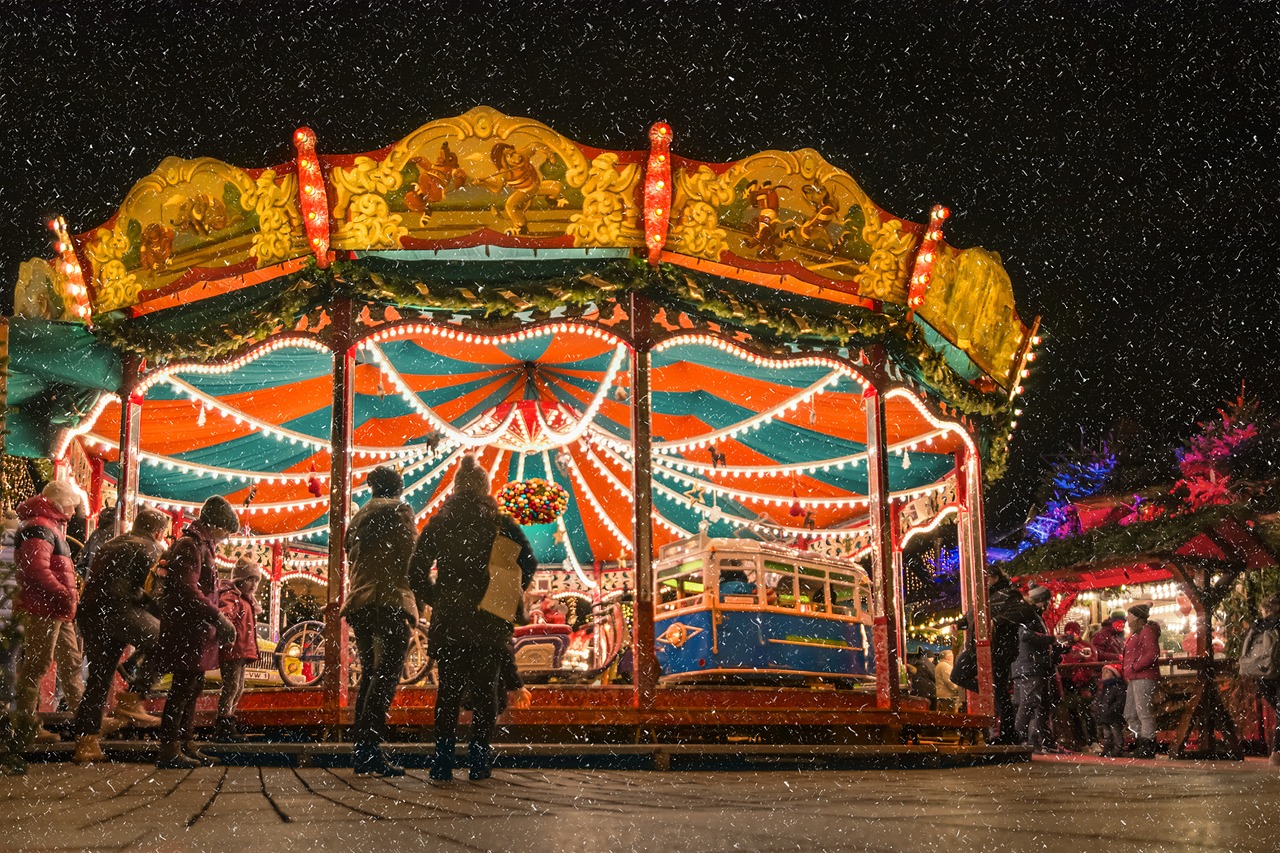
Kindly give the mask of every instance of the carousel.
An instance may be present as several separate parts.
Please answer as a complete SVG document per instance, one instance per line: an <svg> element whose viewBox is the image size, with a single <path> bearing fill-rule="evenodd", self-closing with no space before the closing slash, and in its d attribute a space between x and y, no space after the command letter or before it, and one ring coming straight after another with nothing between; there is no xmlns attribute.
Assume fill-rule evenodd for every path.
<svg viewBox="0 0 1280 853"><path fill-rule="evenodd" d="M292 135L293 159L270 168L240 168L212 159L167 159L133 187L109 221L79 234L53 220L54 257L23 263L7 328L6 455L53 460L55 475L81 487L90 522L109 504L125 528L139 507L159 507L181 526L210 494L226 495L243 524L220 558L254 557L271 573L260 636L265 660L239 715L252 725L339 728L349 720L353 663L341 621L347 520L369 495L364 479L377 465L397 466L420 525L442 504L461 455L474 454L490 474L500 503L525 527L542 567L525 600L531 623L517 628L517 662L534 689L534 706L503 717L512 738L761 736L891 744L934 731L977 741L993 707L985 614L982 485L1003 467L1038 326L1020 321L998 253L950 246L942 236L950 211L938 205L918 223L880 209L849 175L812 150L762 152L730 163L704 163L673 154L671 128L654 124L645 150L609 151L580 144L535 121L480 108L430 123L379 152L329 154L306 127ZM903 547L946 522L958 526L963 607L977 614L981 685L962 713L932 713L901 693ZM411 651L392 724L429 725L434 694L427 650Z"/></svg>

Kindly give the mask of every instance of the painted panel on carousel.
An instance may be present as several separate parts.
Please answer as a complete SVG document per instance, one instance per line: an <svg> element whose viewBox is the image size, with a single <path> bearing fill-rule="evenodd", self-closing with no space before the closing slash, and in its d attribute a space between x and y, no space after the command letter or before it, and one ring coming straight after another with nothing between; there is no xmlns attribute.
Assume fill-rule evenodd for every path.
<svg viewBox="0 0 1280 853"><path fill-rule="evenodd" d="M1016 378L1017 358L1027 332L1016 311L1011 282L998 253L980 248L959 250L942 242L932 266L930 282L918 314L950 342L963 351L985 372L1007 390Z"/></svg>
<svg viewBox="0 0 1280 853"><path fill-rule="evenodd" d="M328 158L335 225L334 248L352 250L405 249L498 242L561 247L629 247L643 244L639 190L642 180L644 152L613 152L583 147L530 118L508 117L488 107L477 107L458 117L430 122L387 150L362 155Z"/></svg>
<svg viewBox="0 0 1280 853"><path fill-rule="evenodd" d="M133 187L115 216L105 225L78 238L91 264L95 312L111 311L140 302L146 292L169 288L211 277L246 272L309 253L298 207L297 181L295 174L279 174L273 169L246 171L211 158L188 159L166 158L154 172Z"/></svg>
<svg viewBox="0 0 1280 853"><path fill-rule="evenodd" d="M40 258L33 258L20 264L18 280L15 286L13 315L18 317L59 321L72 321L78 319L75 309L75 298L69 293L67 277L52 263Z"/></svg>
<svg viewBox="0 0 1280 853"><path fill-rule="evenodd" d="M675 157L675 193L667 247L674 252L797 277L876 300L905 304L911 260L924 227L892 216L876 205L847 173L829 164L813 149L803 149L795 152L767 151L730 164L707 164Z"/></svg>

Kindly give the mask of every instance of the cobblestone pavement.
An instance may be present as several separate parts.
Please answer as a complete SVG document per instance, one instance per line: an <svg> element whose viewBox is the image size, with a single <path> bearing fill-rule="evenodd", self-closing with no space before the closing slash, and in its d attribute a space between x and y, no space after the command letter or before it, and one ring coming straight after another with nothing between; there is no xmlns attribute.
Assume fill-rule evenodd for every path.
<svg viewBox="0 0 1280 853"><path fill-rule="evenodd" d="M0 778L0 850L308 851L647 850L694 851L746 850L1018 851L1280 851L1280 772L1258 761L1230 764L1037 760L1033 763L940 770L876 770L656 771L499 769L489 782L432 784L421 769L395 780L354 776L348 768L221 767L161 772L146 764L112 764L84 767L63 763L33 764L26 776Z"/></svg>

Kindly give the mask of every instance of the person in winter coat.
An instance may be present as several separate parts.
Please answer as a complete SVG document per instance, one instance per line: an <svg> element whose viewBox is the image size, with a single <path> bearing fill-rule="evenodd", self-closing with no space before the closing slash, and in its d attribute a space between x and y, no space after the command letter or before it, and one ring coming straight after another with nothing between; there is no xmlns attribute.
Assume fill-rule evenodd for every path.
<svg viewBox="0 0 1280 853"><path fill-rule="evenodd" d="M433 609L428 635L429 652L439 665L439 684L435 712L436 751L430 775L433 780L446 781L452 778L457 721L463 695L469 692L475 706L471 726L470 779L477 780L490 777L493 753L489 742L496 723L497 689L513 637L514 612L505 618L481 607L491 586L490 559L496 548L515 552L521 590L529 586L538 562L521 528L511 517L501 514L490 492L489 478L473 457L464 455L454 482L454 491L422 531L410 565L414 588ZM437 574L433 582L430 572L434 566Z"/></svg>
<svg viewBox="0 0 1280 853"><path fill-rule="evenodd" d="M1039 619L1038 613L1023 597L1020 591L994 567L988 567L988 577L992 578L988 594L989 611L992 622L991 647L993 682L998 720L998 733L990 739L993 744L1013 744L1019 742L1016 733L1016 704L1011 694L1012 668L1019 655L1019 628L1023 625L1035 625Z"/></svg>
<svg viewBox="0 0 1280 853"><path fill-rule="evenodd" d="M1121 670L1112 664L1103 667L1100 682L1093 701L1093 712L1104 757L1118 757L1123 754L1125 742L1124 728L1125 718L1126 690Z"/></svg>
<svg viewBox="0 0 1280 853"><path fill-rule="evenodd" d="M160 621L148 610L144 584L164 550L163 542L169 528L170 518L159 510L145 509L138 513L130 533L115 537L99 547L89 568L84 593L77 616L88 664L88 678L85 693L72 724L78 743L73 760L80 763L105 760L97 741L104 724L103 716L121 657L127 645L141 650L148 659L154 659ZM141 700L155 679L150 667L144 664L135 675L129 691L118 696L114 717L118 723L154 727L161 722L140 707Z"/></svg>
<svg viewBox="0 0 1280 853"><path fill-rule="evenodd" d="M1028 593L1029 602L1036 612L1034 620L1031 624L1021 624L1018 629L1019 653L1012 669L1017 695L1016 730L1023 743L1030 746L1037 752L1044 752L1049 736L1050 683L1054 673L1055 661L1054 657L1055 639L1045 626L1041 615L1052 599L1051 590L1033 584Z"/></svg>
<svg viewBox="0 0 1280 853"><path fill-rule="evenodd" d="M219 609L237 630L234 642L219 646L219 664L221 683L218 711L213 739L220 742L237 743L245 740L240 732L236 718L236 710L244 691L246 666L259 659L256 626L258 612L257 593L260 584L265 575L258 563L241 557L233 568L230 580L219 582Z"/></svg>
<svg viewBox="0 0 1280 853"><path fill-rule="evenodd" d="M73 623L78 602L77 578L65 534L67 521L78 505L79 497L70 484L53 480L37 495L19 505L17 512L21 525L14 539L14 556L19 589L16 606L24 630L23 655L17 672L12 726L22 740L53 744L60 738L42 726L37 715L40 685L50 666L55 664L67 706L73 712L78 708L84 688L82 677L82 654Z"/></svg>
<svg viewBox="0 0 1280 853"><path fill-rule="evenodd" d="M1270 764L1274 766L1280 766L1280 677L1269 679L1259 679L1258 684L1258 696L1271 706L1276 720L1276 727L1272 734ZM1262 603L1260 609L1260 617L1253 626L1253 630L1258 631L1280 632L1280 594L1272 596Z"/></svg>
<svg viewBox="0 0 1280 853"><path fill-rule="evenodd" d="M953 669L954 653L949 649L942 653L941 657L935 667L935 681L936 707L939 712L957 712L960 696L960 690L951 680L951 674Z"/></svg>
<svg viewBox="0 0 1280 853"><path fill-rule="evenodd" d="M1125 618L1123 613L1115 610L1101 626L1090 641L1094 652L1094 659L1103 662L1120 662L1123 656L1125 641L1124 630Z"/></svg>
<svg viewBox="0 0 1280 853"><path fill-rule="evenodd" d="M1150 608L1149 604L1137 604L1129 608L1127 622L1130 633L1125 645L1122 669L1127 686L1125 711L1124 715L1129 728L1134 731L1137 738L1136 757L1151 758L1156 755L1155 742L1156 727L1152 700L1158 677L1159 640L1160 628L1158 624L1148 620Z"/></svg>
<svg viewBox="0 0 1280 853"><path fill-rule="evenodd" d="M157 764L160 769L188 769L216 762L192 744L196 703L203 689L205 670L218 668L217 645L234 642L236 629L218 608L215 546L239 530L239 522L229 502L221 496L214 496L205 501L198 517L168 551L163 560L165 576L160 602L160 635L157 645L156 671L172 673L172 684L164 708L160 732L161 749Z"/></svg>
<svg viewBox="0 0 1280 853"><path fill-rule="evenodd" d="M1089 709L1096 681L1095 670L1086 665L1094 662L1094 651L1091 645L1083 641L1081 624L1071 621L1064 626L1066 652L1063 657L1059 673L1062 686L1063 701L1071 748L1083 749L1091 740L1095 727L1090 717Z"/></svg>
<svg viewBox="0 0 1280 853"><path fill-rule="evenodd" d="M921 652L913 664L909 665L909 689L912 694L927 699L929 703L929 710L935 710L936 690L936 672L932 657L928 652Z"/></svg>
<svg viewBox="0 0 1280 853"><path fill-rule="evenodd" d="M98 524L85 542L84 546L76 557L75 564L77 573L83 578L87 577L93 559L100 547L116 536L115 529L116 507L110 506L102 509L98 517Z"/></svg>
<svg viewBox="0 0 1280 853"><path fill-rule="evenodd" d="M349 561L347 595L341 612L353 631L363 673L355 708L354 745L354 768L357 773L401 777L405 772L386 758L381 747L387 732L387 715L401 676L412 627L417 623L419 608L409 584L408 568L416 531L413 511L401 498L404 480L393 467L381 466L370 473L367 482L373 496L352 519L346 538Z"/></svg>

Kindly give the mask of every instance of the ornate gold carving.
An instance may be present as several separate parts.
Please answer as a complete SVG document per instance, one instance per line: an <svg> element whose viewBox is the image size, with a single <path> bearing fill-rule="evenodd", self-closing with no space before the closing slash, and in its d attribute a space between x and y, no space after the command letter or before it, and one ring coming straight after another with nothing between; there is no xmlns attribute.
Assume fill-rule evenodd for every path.
<svg viewBox="0 0 1280 853"><path fill-rule="evenodd" d="M304 232L298 205L297 175L288 175L277 184L274 170L265 170L250 185L238 184L241 190L241 206L246 210L256 212L259 222L259 229L253 240L254 253L259 267L285 260L295 255L294 246L294 236Z"/></svg>
<svg viewBox="0 0 1280 853"><path fill-rule="evenodd" d="M35 319L43 319L59 321L69 321L78 319L74 308L75 301L68 291L66 277L52 264L41 258L33 258L20 264L18 279L14 291L14 316Z"/></svg>
<svg viewBox="0 0 1280 853"><path fill-rule="evenodd" d="M708 166L700 165L693 174L684 169L676 173L673 208L679 214L671 223L669 240L678 251L715 260L727 247L727 231L719 227L719 209L731 204L735 198L733 181L727 176L717 176Z"/></svg>
<svg viewBox="0 0 1280 853"><path fill-rule="evenodd" d="M109 311L135 303L142 291L161 287L182 275L189 267L227 265L253 254L259 268L299 254L295 239L302 231L297 199L297 181L293 175L278 179L274 171L266 170L255 180L241 169L211 158L184 159L167 157L154 172L135 185L124 200L111 227L98 228L84 248L92 263L97 312Z"/></svg>
<svg viewBox="0 0 1280 853"><path fill-rule="evenodd" d="M335 168L330 175L336 189L332 215L338 224L334 240L334 247L358 249L392 249L399 247L399 239L409 232L402 224L402 217L392 213L385 199L386 193L400 188L402 184L401 167L396 165L390 156L381 163L364 156L356 158L353 166L349 169Z"/></svg>
<svg viewBox="0 0 1280 853"><path fill-rule="evenodd" d="M624 231L630 231L638 236L637 213L633 200L635 187L639 179L640 167L636 163L617 169L618 156L610 151L599 155L592 161L588 178L583 186L584 198L582 213L572 215L568 231L577 246L617 246L622 242Z"/></svg>
<svg viewBox="0 0 1280 853"><path fill-rule="evenodd" d="M903 229L901 221L885 216L847 173L829 164L813 149L803 149L795 152L765 151L739 161L719 176L705 164L676 171L670 244L679 252L714 259L725 251L764 261L792 261L829 278L857 282L861 294L886 301L905 302L907 294L908 262L917 237Z"/></svg>

